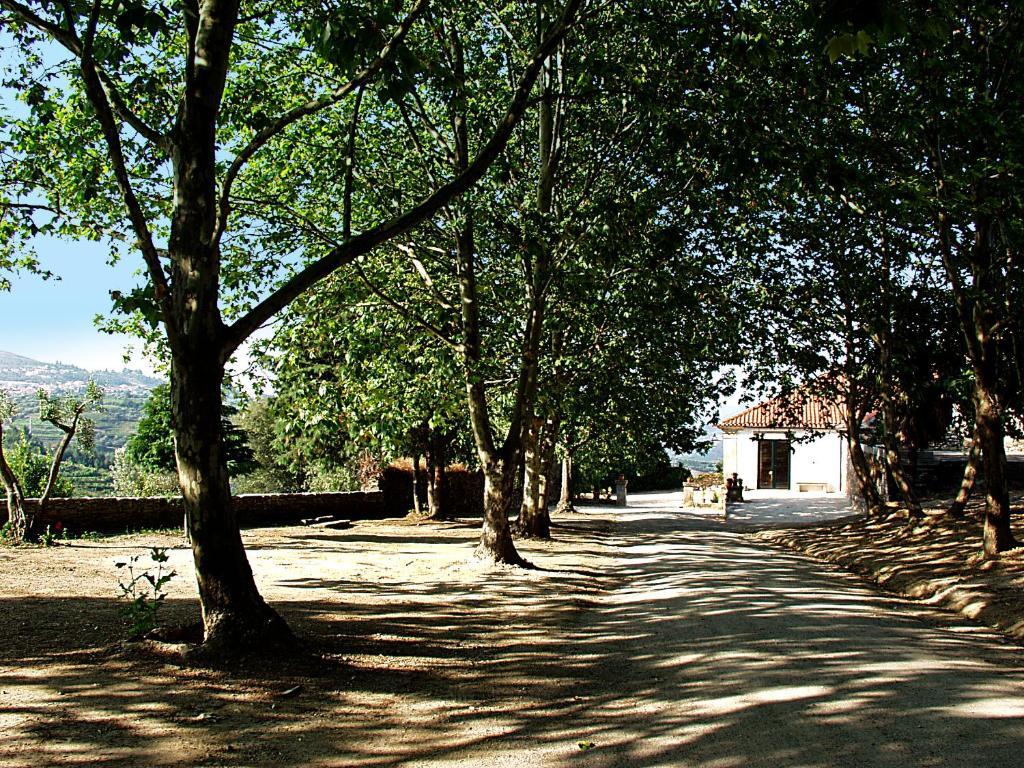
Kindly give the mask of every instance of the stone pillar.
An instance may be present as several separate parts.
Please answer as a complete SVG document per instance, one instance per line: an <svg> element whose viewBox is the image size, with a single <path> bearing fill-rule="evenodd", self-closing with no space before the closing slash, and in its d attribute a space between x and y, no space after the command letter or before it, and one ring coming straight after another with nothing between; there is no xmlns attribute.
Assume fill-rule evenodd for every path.
<svg viewBox="0 0 1024 768"><path fill-rule="evenodd" d="M623 507L627 506L627 481L624 475L620 474L616 480L616 505Z"/></svg>
<svg viewBox="0 0 1024 768"><path fill-rule="evenodd" d="M691 508L695 506L695 497L694 497L696 486L690 483L685 483L683 486L683 496L682 507L691 507Z"/></svg>

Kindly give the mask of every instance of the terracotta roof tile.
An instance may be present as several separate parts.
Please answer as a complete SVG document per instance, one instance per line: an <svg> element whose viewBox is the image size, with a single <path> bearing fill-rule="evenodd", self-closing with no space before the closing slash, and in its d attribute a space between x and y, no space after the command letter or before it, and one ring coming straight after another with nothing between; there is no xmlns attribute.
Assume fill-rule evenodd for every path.
<svg viewBox="0 0 1024 768"><path fill-rule="evenodd" d="M786 429L831 430L842 429L845 423L845 406L839 401L799 389L763 402L729 418L723 420L716 426L723 431L745 429Z"/></svg>

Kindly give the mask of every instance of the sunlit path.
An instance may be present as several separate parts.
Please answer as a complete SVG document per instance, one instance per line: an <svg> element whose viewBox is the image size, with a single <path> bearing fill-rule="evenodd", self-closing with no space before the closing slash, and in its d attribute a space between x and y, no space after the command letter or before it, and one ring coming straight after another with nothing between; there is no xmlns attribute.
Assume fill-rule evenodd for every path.
<svg viewBox="0 0 1024 768"><path fill-rule="evenodd" d="M602 673L590 684L595 698L586 716L589 738L604 747L599 765L753 765L845 766L1014 765L1024 738L1024 676L1020 650L975 627L938 626L915 607L884 597L851 578L830 573L802 558L765 549L735 533L704 528L673 510L647 507L620 513L617 533L622 553L614 568L619 584L577 639L578 646L606 646L609 637L623 637L622 645L601 660L614 676Z"/></svg>

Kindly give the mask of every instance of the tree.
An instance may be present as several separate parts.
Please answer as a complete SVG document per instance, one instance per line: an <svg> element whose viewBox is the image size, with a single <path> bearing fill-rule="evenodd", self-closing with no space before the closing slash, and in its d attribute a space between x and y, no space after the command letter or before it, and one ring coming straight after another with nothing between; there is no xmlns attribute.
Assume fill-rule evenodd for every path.
<svg viewBox="0 0 1024 768"><path fill-rule="evenodd" d="M243 406L237 420L238 427L248 436L248 443L252 450L255 468L234 480L236 492L261 493L280 493L301 491L303 487L301 475L291 468L280 452L278 441L278 422L268 398L252 398Z"/></svg>
<svg viewBox="0 0 1024 768"><path fill-rule="evenodd" d="M866 123L886 183L876 186L870 199L900 202L900 223L924 239L920 255L931 259L956 312L965 356L973 378L972 405L976 442L980 445L987 494L983 539L984 552L991 557L1017 545L1011 530L1003 443L1008 417L1007 402L1001 395L1004 365L1020 368L1013 342L1020 330L1016 314L1011 308L1024 283L1020 270L1022 141L1018 127L1022 119L1021 60L1024 11L1016 3L985 1L961 4L934 2L905 7L883 19L858 19L883 31L883 44L843 73L853 82L846 107ZM856 33L859 40L870 41L872 36ZM841 17L837 20L848 25L855 20Z"/></svg>
<svg viewBox="0 0 1024 768"><path fill-rule="evenodd" d="M112 238L127 230L146 267L147 286L116 298L121 308L135 311L153 327L161 326L169 354L177 465L192 543L208 651L238 652L292 639L287 626L258 594L232 508L221 424L224 369L229 358L252 333L324 277L424 221L474 184L501 152L526 107L537 74L576 19L581 0L569 0L530 52L509 63L522 72L490 137L464 169L428 197L403 205L356 234L334 220L332 246L305 251L292 274L280 277L287 251L259 235L261 224L289 213L275 202L240 196L239 189L259 181L257 156L275 156L306 123L332 124L365 89L393 87L394 66L414 67L417 60L403 45L427 3L419 0L401 16L402 8L353 2L327 7L252 1L243 12L235 0L215 0L168 6L136 0L115 4L73 1L58 5L0 0L4 26L24 53L14 79L32 113L30 120L6 122L7 146L19 156L6 185L13 205L22 209L42 198L67 235ZM225 322L221 307L230 291L250 300ZM300 170L284 162L274 169L278 175ZM65 57L53 63L42 59L57 49Z"/></svg>
<svg viewBox="0 0 1024 768"><path fill-rule="evenodd" d="M37 393L40 419L49 423L61 431L63 435L55 450L34 511L25 504L25 490L20 479L10 465L4 453L3 442L3 422L11 420L14 414L13 403L8 394L0 389L0 475L7 491L8 515L14 538L20 540L33 539L38 533L36 520L38 512L42 512L58 485L59 471L66 452L72 441L77 437L79 445L88 452L93 449L95 434L95 425L87 413L98 408L103 397L103 391L90 379L83 395L67 394L52 395L42 388Z"/></svg>
<svg viewBox="0 0 1024 768"><path fill-rule="evenodd" d="M22 430L18 441L5 452L5 457L25 496L29 498L38 498L44 494L48 480L52 461L42 446L31 441L27 431ZM73 485L66 476L59 476L50 495L55 498L67 497L73 494Z"/></svg>
<svg viewBox="0 0 1024 768"><path fill-rule="evenodd" d="M133 434L126 440L125 453L127 459L139 466L154 471L172 471L176 468L172 411L171 390L169 384L161 384L154 388L143 406L142 415ZM249 473L256 469L257 463L246 432L233 421L239 410L233 405L225 403L222 407L221 430L226 465L229 475L233 477Z"/></svg>
<svg viewBox="0 0 1024 768"><path fill-rule="evenodd" d="M466 456L461 447L467 426L457 362L450 349L402 315L391 311L387 298L401 289L401 279L392 280L393 285L369 284L360 265L347 279L332 279L293 306L280 323L262 359L275 384L274 404L290 449L306 463L318 455L354 456L368 450L382 462L410 455L417 467L421 456L427 457L427 495L430 517L442 518L444 470L451 458ZM414 473L414 485L420 480L418 471ZM419 492L413 497L419 505Z"/></svg>
<svg viewBox="0 0 1024 768"><path fill-rule="evenodd" d="M603 33L568 37L545 68L537 100L501 161L479 185L401 248L389 249L367 278L374 286L391 290L389 304L449 346L459 357L478 463L485 477L485 514L477 554L497 562L522 563L512 541L509 514L524 454L549 455L557 439L558 404L544 391L560 356L558 338L569 333L557 315L559 302L579 302L600 310L602 297L586 290L635 270L640 290L648 290L638 253L646 252L651 238L683 220L695 231L697 218L683 203L714 200L707 187L698 182L706 159L688 146L677 163L685 138L675 106L698 78L692 68L715 69L706 50L717 17L697 4L685 6L626 4L595 8L593 22ZM451 97L415 105L392 121L406 132L410 155L406 184L436 186L436 177L461 169L479 140L481 101L465 97L466 67L478 65L476 49L460 38L457 10L431 20L449 49L438 70L450 81ZM500 65L501 51L537 37L537 25L552 9L538 1L535 16L521 19L496 41L492 60ZM637 56L642 60L643 77L624 63ZM536 430L543 450L531 451L537 421L549 428ZM435 290L427 292L416 274L423 270ZM685 120L695 128L706 116L698 112ZM394 180L382 175L376 188L389 189ZM400 291L392 280L395 274L408 275ZM442 131L446 141L431 142Z"/></svg>

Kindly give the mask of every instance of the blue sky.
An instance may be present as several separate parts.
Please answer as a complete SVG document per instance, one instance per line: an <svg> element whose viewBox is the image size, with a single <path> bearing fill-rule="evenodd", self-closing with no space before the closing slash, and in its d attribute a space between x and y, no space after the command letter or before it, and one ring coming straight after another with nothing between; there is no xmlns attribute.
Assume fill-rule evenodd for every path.
<svg viewBox="0 0 1024 768"><path fill-rule="evenodd" d="M38 276L29 274L13 275L11 292L0 292L0 349L47 362L62 362L90 369L124 368L122 355L132 342L128 337L103 334L96 329L92 319L98 314L106 314L111 308L110 291L130 289L142 281L132 275L141 263L140 257L132 256L113 266L107 265L108 251L106 246L91 242L74 243L50 238L37 238L33 243L39 255L41 267L61 278L45 281ZM27 113L11 88L0 88L0 100L7 113L13 116L23 116ZM0 31L0 74L14 61L8 50L15 44L6 33ZM151 366L137 354L130 367L151 370Z"/></svg>
<svg viewBox="0 0 1024 768"><path fill-rule="evenodd" d="M127 290L140 283L141 279L133 275L140 263L140 258L130 256L113 266L107 264L107 247L91 242L74 243L53 239L38 239L36 245L42 268L52 271L59 279L44 280L37 275L23 274L13 277L11 292L0 292L0 349L47 362L59 361L89 369L124 368L122 356L132 341L129 337L102 333L96 329L92 319L98 314L107 314L111 308L110 290ZM129 367L151 369L137 353Z"/></svg>

